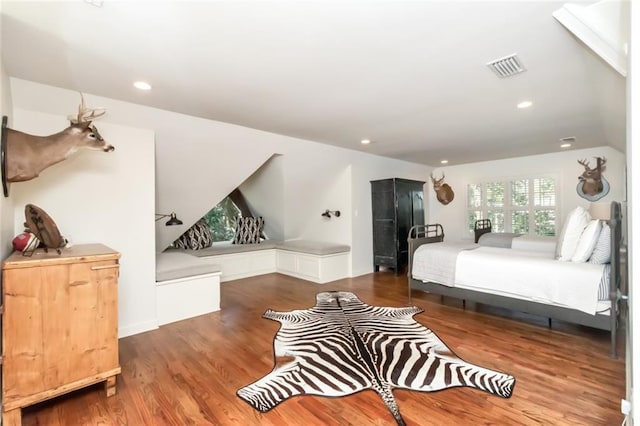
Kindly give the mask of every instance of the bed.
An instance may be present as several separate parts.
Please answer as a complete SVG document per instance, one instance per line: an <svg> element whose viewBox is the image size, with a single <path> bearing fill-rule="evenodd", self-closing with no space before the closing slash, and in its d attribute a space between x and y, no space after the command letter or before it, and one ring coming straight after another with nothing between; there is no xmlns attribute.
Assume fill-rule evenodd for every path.
<svg viewBox="0 0 640 426"><path fill-rule="evenodd" d="M555 251L549 252L547 243L536 247L535 239L528 242L526 236L502 235L503 239L512 241L510 247L503 247L504 243L481 243L490 234L486 231L478 237L477 242L444 242L444 229L439 224L415 225L409 232L409 242L408 291L410 304L413 290L419 290L443 296L448 296L467 301L490 305L547 317L564 321L609 331L611 336L611 357L616 358L617 329L620 313L619 300L625 296L621 288L620 256L621 250L621 207L619 202L611 202L611 217L607 222L610 232L607 238L610 262L595 264L556 260ZM516 240L525 249L512 248Z"/></svg>
<svg viewBox="0 0 640 426"><path fill-rule="evenodd" d="M475 242L481 246L497 247L528 251L554 253L556 246L556 237L536 236L518 233L492 232L492 225L490 219L480 219L475 222L474 228Z"/></svg>

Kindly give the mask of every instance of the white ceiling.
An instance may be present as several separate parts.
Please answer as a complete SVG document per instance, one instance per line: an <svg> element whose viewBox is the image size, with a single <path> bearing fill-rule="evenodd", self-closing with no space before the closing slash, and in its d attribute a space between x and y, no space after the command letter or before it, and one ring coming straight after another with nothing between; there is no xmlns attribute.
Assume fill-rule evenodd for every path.
<svg viewBox="0 0 640 426"><path fill-rule="evenodd" d="M609 145L625 152L625 79L551 17L562 2L524 1L499 2L353 1L105 1L101 8L78 0L59 2L2 1L2 62L10 76L126 101L438 167L440 159L449 159L449 165L559 151L559 138L576 136L575 149ZM500 79L484 64L516 52L528 71L510 78ZM135 80L146 80L154 86L152 92L141 92L131 86ZM519 111L515 105L522 100L533 100L533 107ZM363 137L374 141L366 147L358 143Z"/></svg>

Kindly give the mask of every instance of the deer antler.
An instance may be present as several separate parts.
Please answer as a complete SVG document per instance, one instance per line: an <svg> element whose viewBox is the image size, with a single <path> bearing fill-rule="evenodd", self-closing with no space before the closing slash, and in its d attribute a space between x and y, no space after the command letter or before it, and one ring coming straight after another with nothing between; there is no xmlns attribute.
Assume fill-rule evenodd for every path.
<svg viewBox="0 0 640 426"><path fill-rule="evenodd" d="M596 168L599 169L606 164L606 160L607 161L605 157L595 157L597 161L597 165Z"/></svg>
<svg viewBox="0 0 640 426"><path fill-rule="evenodd" d="M106 109L102 108L89 108L85 107L84 97L82 93L80 93L81 98L81 102L79 106L77 116L69 115L68 118L72 124L76 124L90 122L102 116L106 113Z"/></svg>
<svg viewBox="0 0 640 426"><path fill-rule="evenodd" d="M589 163L586 159L582 160L578 160L578 162L579 164L584 166L586 170L590 170Z"/></svg>
<svg viewBox="0 0 640 426"><path fill-rule="evenodd" d="M433 173L430 173L430 176L432 181L434 185L438 185L442 184L443 181L445 177L444 173L442 174L442 178L436 179L435 177L434 179Z"/></svg>

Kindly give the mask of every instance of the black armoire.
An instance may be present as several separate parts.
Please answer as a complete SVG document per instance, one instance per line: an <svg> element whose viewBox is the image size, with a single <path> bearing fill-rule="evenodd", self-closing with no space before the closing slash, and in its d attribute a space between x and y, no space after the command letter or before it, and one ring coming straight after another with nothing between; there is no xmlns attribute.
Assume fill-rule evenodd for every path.
<svg viewBox="0 0 640 426"><path fill-rule="evenodd" d="M396 274L407 264L408 256L408 248L407 237L411 226L424 224L424 200L423 187L425 182L398 178L387 179L371 181L372 199L373 234L373 255L374 271L379 271L380 266L392 267Z"/></svg>

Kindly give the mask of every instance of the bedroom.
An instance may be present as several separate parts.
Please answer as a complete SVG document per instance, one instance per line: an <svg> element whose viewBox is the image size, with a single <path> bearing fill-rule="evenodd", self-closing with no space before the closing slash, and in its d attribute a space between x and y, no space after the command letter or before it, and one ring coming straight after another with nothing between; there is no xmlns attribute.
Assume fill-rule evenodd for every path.
<svg viewBox="0 0 640 426"><path fill-rule="evenodd" d="M48 85L36 83L37 78L10 72L9 64L3 58L3 64L7 71L3 77L3 114L9 115L15 128L39 134L57 131L67 115L76 108L78 101L76 89L83 88L90 104L107 108L108 113L98 124L102 133L112 139L116 149L113 156L82 153L53 168L31 182L13 185L11 198L3 200L2 231L3 250L21 225L23 205L27 202L39 204L55 218L63 233L69 234L75 243L99 241L122 251L120 331L122 337L154 329L156 325L154 274L155 249L171 242L179 231L154 225L149 219L154 213L176 211L186 223L193 223L210 207L240 184L268 159L277 154L281 166L272 179L280 181L269 223L279 223L276 229L284 239L295 238L316 239L348 244L352 247L351 274L356 278L371 273L370 180L394 176L427 181L433 167L320 144L306 140L142 106L145 95L131 91L129 100L114 100L103 89L84 90L95 78L89 73L68 72L57 76L72 83L66 90L62 83ZM526 174L561 170L564 203L558 216L566 214L580 200L575 194L575 182L580 170L577 159L603 154L610 160L607 176L612 182L611 200L623 198L624 166L627 159L621 154L622 150L606 147L527 157L436 168L436 172L444 171L460 199L464 199L464 183L490 174L490 170L516 170ZM462 204L453 204L449 210L437 204L430 187L424 186L429 195L428 220L442 222L451 233L463 226L465 209ZM339 220L323 221L320 215L327 208L345 211ZM48 33L31 28L32 43L41 43ZM298 302L298 307L312 305L307 295ZM9 38L3 37L3 55L7 54ZM253 308L258 316L269 306L262 305ZM75 67L78 58L74 56L68 59ZM11 100L7 100L6 87L10 87ZM119 172L123 169L135 170L135 174ZM616 404L625 395L615 395ZM273 331L265 339L270 344ZM5 27L16 22L3 22ZM422 321L431 326L429 318Z"/></svg>

